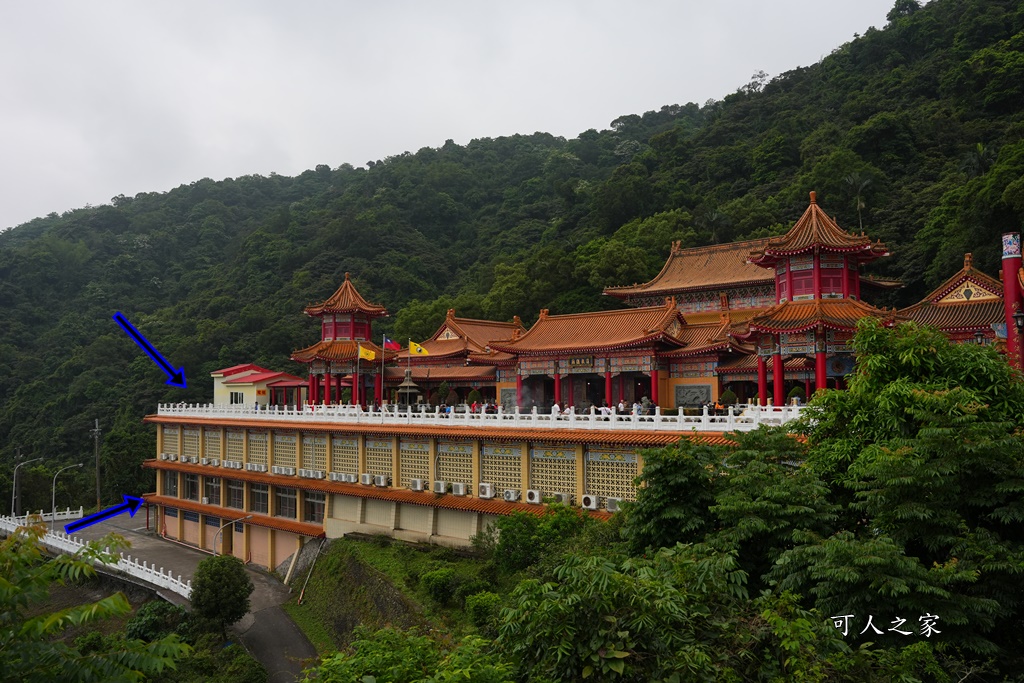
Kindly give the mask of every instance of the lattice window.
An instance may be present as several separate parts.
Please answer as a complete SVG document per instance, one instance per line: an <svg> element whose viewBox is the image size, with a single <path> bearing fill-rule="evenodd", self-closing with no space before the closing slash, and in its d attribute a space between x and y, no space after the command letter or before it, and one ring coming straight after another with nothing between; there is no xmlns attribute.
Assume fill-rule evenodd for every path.
<svg viewBox="0 0 1024 683"><path fill-rule="evenodd" d="M244 449L244 433L240 430L228 430L226 433L226 442L225 455L227 460L240 462L243 461Z"/></svg>
<svg viewBox="0 0 1024 683"><path fill-rule="evenodd" d="M175 426L164 426L163 433L163 444L164 452L168 453L177 454L179 453L179 427Z"/></svg>
<svg viewBox="0 0 1024 683"><path fill-rule="evenodd" d="M449 482L460 482L469 485L473 485L472 472L472 458L473 448L470 442L439 442L437 446L438 454L436 475L438 479Z"/></svg>
<svg viewBox="0 0 1024 683"><path fill-rule="evenodd" d="M248 463L265 464L266 466L268 453L267 434L263 432L254 432L250 431L248 434Z"/></svg>
<svg viewBox="0 0 1024 683"><path fill-rule="evenodd" d="M521 491L525 488L522 481L521 449L518 445L486 444L481 447L481 481L493 484L498 498L502 497L506 489L512 489Z"/></svg>
<svg viewBox="0 0 1024 683"><path fill-rule="evenodd" d="M576 488L575 455L575 448L570 448L559 446L535 445L530 451L530 457L531 479L529 488L541 490L545 496L558 492L569 494L574 502L578 500Z"/></svg>
<svg viewBox="0 0 1024 683"><path fill-rule="evenodd" d="M392 477L392 458L393 452L391 439L367 439L366 441L366 460L367 472L376 475L384 475Z"/></svg>
<svg viewBox="0 0 1024 683"><path fill-rule="evenodd" d="M633 501L636 496L636 488L633 482L638 473L638 462L635 452L617 449L596 447L588 450L586 457L586 483L587 493L605 497L612 497Z"/></svg>
<svg viewBox="0 0 1024 683"><path fill-rule="evenodd" d="M400 475L399 486L408 487L413 478L427 480L429 475L429 462L430 454L428 441L400 439Z"/></svg>
<svg viewBox="0 0 1024 683"><path fill-rule="evenodd" d="M290 467L295 467L297 458L297 437L293 435L274 434L274 464L279 466Z"/></svg>
<svg viewBox="0 0 1024 683"><path fill-rule="evenodd" d="M199 458L199 430L196 428L183 428L182 433L182 455Z"/></svg>
<svg viewBox="0 0 1024 683"><path fill-rule="evenodd" d="M326 460L327 438L324 436L307 435L303 435L301 456L302 468L326 471ZM340 471L350 471L348 470L337 470Z"/></svg>
<svg viewBox="0 0 1024 683"><path fill-rule="evenodd" d="M221 458L221 433L219 429L204 429L204 450L203 457L217 459Z"/></svg>
<svg viewBox="0 0 1024 683"><path fill-rule="evenodd" d="M352 474L359 474L358 469L358 440L355 438L332 435L331 439L332 461L332 470L336 472L342 472Z"/></svg>

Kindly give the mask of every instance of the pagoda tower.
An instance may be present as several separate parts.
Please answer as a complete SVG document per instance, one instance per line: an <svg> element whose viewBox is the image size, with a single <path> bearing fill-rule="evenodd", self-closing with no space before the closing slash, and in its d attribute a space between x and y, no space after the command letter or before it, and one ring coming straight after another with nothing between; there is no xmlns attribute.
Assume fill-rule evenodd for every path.
<svg viewBox="0 0 1024 683"><path fill-rule="evenodd" d="M373 376L374 398L379 404L382 392L381 375L373 369L394 356L395 351L387 351L372 341L371 324L374 319L388 315L384 307L367 302L358 292L346 271L344 282L331 297L324 302L306 307L303 312L321 320L321 340L309 347L292 352L291 359L308 365L309 399L310 404L325 404L340 403L342 384L352 387L351 402L357 406L365 403L367 376ZM360 360L360 350L373 355L373 361Z"/></svg>
<svg viewBox="0 0 1024 683"><path fill-rule="evenodd" d="M828 375L841 376L849 373L853 366L852 349L849 345L859 320L870 315L890 325L895 323L897 313L875 308L860 301L860 266L890 254L880 241L872 242L868 236L851 234L843 230L817 205L815 192L811 192L809 205L803 215L785 235L768 240L764 247L750 253L749 263L774 270L776 303L752 318L733 336L756 344L759 400L764 405L767 400L767 361L772 360L773 400L775 405L785 404L784 376L785 358L795 356L814 357L815 390L827 388Z"/></svg>

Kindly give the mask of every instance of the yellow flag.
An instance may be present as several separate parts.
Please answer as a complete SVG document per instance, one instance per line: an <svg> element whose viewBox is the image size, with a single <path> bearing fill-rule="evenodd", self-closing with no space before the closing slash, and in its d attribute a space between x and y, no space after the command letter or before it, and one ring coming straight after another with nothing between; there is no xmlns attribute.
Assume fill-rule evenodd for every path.
<svg viewBox="0 0 1024 683"><path fill-rule="evenodd" d="M420 345L410 340L409 343L409 350L410 354L419 355L429 355L428 351Z"/></svg>
<svg viewBox="0 0 1024 683"><path fill-rule="evenodd" d="M365 360L371 361L375 359L375 354L372 350L364 349L360 344L359 349L359 358Z"/></svg>

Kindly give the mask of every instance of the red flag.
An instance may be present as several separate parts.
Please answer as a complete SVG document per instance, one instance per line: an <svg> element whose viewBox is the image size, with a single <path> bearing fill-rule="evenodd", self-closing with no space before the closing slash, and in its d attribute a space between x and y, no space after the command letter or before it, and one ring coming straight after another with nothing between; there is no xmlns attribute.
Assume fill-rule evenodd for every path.
<svg viewBox="0 0 1024 683"><path fill-rule="evenodd" d="M397 351L401 350L401 346L399 343L392 340L384 336L383 345L384 349L389 350Z"/></svg>

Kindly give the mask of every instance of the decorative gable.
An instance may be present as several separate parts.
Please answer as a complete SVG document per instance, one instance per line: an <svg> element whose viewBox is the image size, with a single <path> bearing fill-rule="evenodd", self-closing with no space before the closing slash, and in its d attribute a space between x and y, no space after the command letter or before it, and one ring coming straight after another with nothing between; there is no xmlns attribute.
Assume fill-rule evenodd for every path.
<svg viewBox="0 0 1024 683"><path fill-rule="evenodd" d="M1001 294L990 290L969 279L966 279L935 303L960 303L974 301L981 301L1001 299Z"/></svg>
<svg viewBox="0 0 1024 683"><path fill-rule="evenodd" d="M446 326L441 333L437 336L436 340L453 340L460 339L459 335L450 328Z"/></svg>

